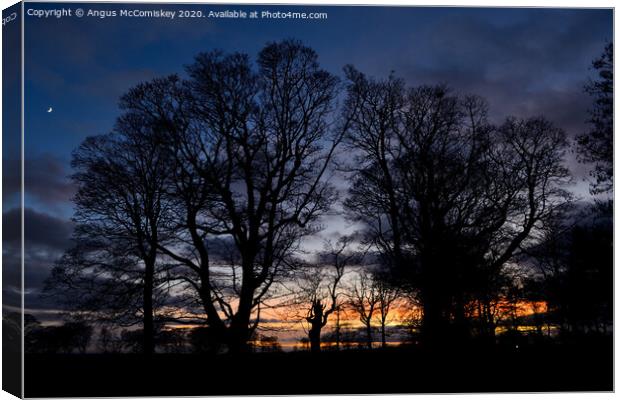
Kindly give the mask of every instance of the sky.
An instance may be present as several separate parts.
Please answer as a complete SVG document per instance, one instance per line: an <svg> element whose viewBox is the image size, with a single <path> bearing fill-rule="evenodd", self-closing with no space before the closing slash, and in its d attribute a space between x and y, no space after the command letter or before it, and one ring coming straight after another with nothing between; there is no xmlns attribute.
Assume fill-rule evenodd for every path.
<svg viewBox="0 0 620 400"><path fill-rule="evenodd" d="M327 20L301 20L181 19L69 17L53 18L25 17L25 138L26 308L44 319L45 311L54 308L50 300L39 297L42 285L56 259L70 245L73 185L69 181L71 152L88 136L110 132L119 113L118 98L132 86L155 77L176 73L182 75L197 53L215 49L247 53L253 58L267 42L295 38L316 50L322 67L341 77L344 65L351 64L368 75L385 78L392 71L411 85L445 83L458 92L481 95L489 101L491 121L499 123L508 116L527 117L543 115L562 128L572 137L585 131L591 99L583 93L583 87L593 74L591 63L613 37L613 11L601 9L485 8L273 6L157 5L26 3L26 9L82 8L95 10L146 9L221 11L225 10L327 12ZM19 177L5 170L4 221L18 221ZM568 163L577 177L576 192L587 193L586 170L570 156ZM325 221L327 233L343 229L347 223L336 214ZM18 245L20 238L5 234L5 252Z"/></svg>

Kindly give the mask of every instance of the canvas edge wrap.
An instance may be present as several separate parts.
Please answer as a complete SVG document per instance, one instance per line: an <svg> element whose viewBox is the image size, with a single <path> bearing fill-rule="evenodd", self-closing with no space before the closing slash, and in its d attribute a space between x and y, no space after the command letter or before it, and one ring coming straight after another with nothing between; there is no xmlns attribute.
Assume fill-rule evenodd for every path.
<svg viewBox="0 0 620 400"><path fill-rule="evenodd" d="M3 226L4 230L3 241L3 297L2 309L3 323L2 390L21 398L23 394L23 251L24 244L23 227L23 101L23 3L19 2L3 10L2 15L3 64L2 68L3 94L3 118L2 122L3 140Z"/></svg>

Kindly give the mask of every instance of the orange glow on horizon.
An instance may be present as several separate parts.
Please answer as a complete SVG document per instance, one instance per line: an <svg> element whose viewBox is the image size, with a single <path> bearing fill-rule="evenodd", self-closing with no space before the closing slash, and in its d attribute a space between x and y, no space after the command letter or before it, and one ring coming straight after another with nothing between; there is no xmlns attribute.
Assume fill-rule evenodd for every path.
<svg viewBox="0 0 620 400"><path fill-rule="evenodd" d="M306 313L301 307L291 306L280 306L261 312L261 319L266 320L258 325L268 333L272 332L278 336L292 337L296 335L304 338L308 325L302 316ZM517 317L524 317L548 312L547 302L541 301L525 301L511 302L504 300L495 304L498 314L504 318L511 314ZM414 320L419 320L423 314L420 307L405 300L399 300L391 307L386 320L386 327L396 327L405 325ZM355 311L350 309L343 309L340 313L340 324L341 328L358 329L364 327ZM167 325L173 329L190 329L202 326L203 324L181 323ZM325 328L325 332L335 327L337 323L337 313L332 313ZM176 309L167 309L166 313L184 317L188 313L184 310ZM380 326L380 312L376 309L373 318L373 326ZM473 306L473 313L469 316L475 318L477 314L477 308ZM204 314L199 316L206 319Z"/></svg>

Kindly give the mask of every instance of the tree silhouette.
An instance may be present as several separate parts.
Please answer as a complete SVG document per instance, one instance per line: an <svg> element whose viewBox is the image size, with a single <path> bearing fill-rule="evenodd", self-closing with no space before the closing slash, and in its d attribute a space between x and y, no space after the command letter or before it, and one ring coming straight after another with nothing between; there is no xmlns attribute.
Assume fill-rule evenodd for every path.
<svg viewBox="0 0 620 400"><path fill-rule="evenodd" d="M103 326L99 331L98 339L99 345L99 351L102 353L118 353L122 350L123 346L122 340L120 336L106 326Z"/></svg>
<svg viewBox="0 0 620 400"><path fill-rule="evenodd" d="M593 107L590 111L590 120L591 130L577 137L577 146L581 160L587 163L594 163L595 168L592 174L595 180L590 187L592 194L610 192L613 186L613 43L609 41L600 57L592 62L592 67L598 71L598 79L591 81L586 85L585 91L594 98Z"/></svg>
<svg viewBox="0 0 620 400"><path fill-rule="evenodd" d="M573 216L569 215L551 225L541 240L529 250L531 262L539 273L544 297L551 314L552 322L557 323L564 335L584 334L593 332L602 333L606 332L612 321L611 309L613 294L611 282L613 259L611 219L608 215L601 215L594 207L578 211L573 210Z"/></svg>
<svg viewBox="0 0 620 400"><path fill-rule="evenodd" d="M83 321L79 321L67 322L59 326L43 326L34 318L29 318L26 342L27 347L26 351L30 353L72 353L74 350L80 353L85 353L92 335L93 329Z"/></svg>
<svg viewBox="0 0 620 400"><path fill-rule="evenodd" d="M297 302L307 307L305 319L309 326L308 333L312 353L321 352L321 331L326 326L331 315L340 311L344 302L340 300L341 281L345 273L346 268L359 263L362 256L349 248L352 240L351 236L343 236L335 242L326 241L323 252L318 256L317 265L310 265L304 268L299 284L302 290L301 295Z"/></svg>
<svg viewBox="0 0 620 400"><path fill-rule="evenodd" d="M121 106L124 112L113 134L88 138L74 154L73 166L77 171L73 178L79 187L76 199L76 245L57 265L49 287L77 299L77 291L88 292L79 308L128 317L136 314L138 291L144 328L144 350L151 353L153 347L153 303L159 284L172 285L182 283L195 292L206 314L210 331L233 352L246 350L248 341L259 320L260 308L272 285L287 267L288 259L303 237L318 231L316 221L331 205L335 193L326 176L336 148L341 141L343 129L330 121L335 108L338 79L320 68L314 51L293 40L268 44L259 54L255 71L247 55L213 52L200 54L188 69L189 80L171 76L139 85L122 97Z"/></svg>
<svg viewBox="0 0 620 400"><path fill-rule="evenodd" d="M261 352L265 353L280 352L282 351L282 347L278 340L277 336L271 336L255 333L252 339L252 348L254 352Z"/></svg>
<svg viewBox="0 0 620 400"><path fill-rule="evenodd" d="M378 287L374 283L372 273L363 270L358 272L358 276L350 289L349 298L349 305L357 314L361 323L364 325L365 333L366 345L368 349L372 348L373 337L372 332L373 328L372 324L374 315L378 308L380 303Z"/></svg>
<svg viewBox="0 0 620 400"><path fill-rule="evenodd" d="M382 348L387 347L386 334L386 326L389 321L388 320L389 315L395 303L400 298L400 291L398 287L391 285L379 277L373 275L373 284L376 289L378 300L379 321L380 327Z"/></svg>
<svg viewBox="0 0 620 400"><path fill-rule="evenodd" d="M178 222L169 226L169 233L176 241L158 246L168 259L177 264L173 278L184 282L197 293L207 316L209 326L234 352L247 350L247 343L259 319L260 307L271 286L286 267L288 255L295 249L301 238L317 230L316 219L329 208L335 194L325 177L335 150L342 136L328 120L334 110L338 79L319 67L316 52L294 41L268 44L258 55L256 72L245 54L201 53L188 69L189 79L183 82L173 81L143 96L133 96L130 103L132 112L153 117L164 132L173 158L173 178L168 193L175 203ZM208 243L215 241L228 244L216 255Z"/></svg>
<svg viewBox="0 0 620 400"><path fill-rule="evenodd" d="M471 96L455 96L444 86L405 88L403 82L393 76L376 82L349 66L348 70L348 97L343 113L351 120L347 135L347 143L358 155L353 162L354 179L345 204L351 216L366 226L366 240L379 250L386 262L405 285L417 291L424 309L422 333L427 343L443 342L442 336L453 332L462 338L468 330L464 309L473 296L493 299L497 286L494 282L503 267L544 222L567 202L569 195L561 186L570 178L562 160L567 144L565 133L541 117L524 120L510 118L500 127L492 127L486 120L486 104L479 98Z"/></svg>
<svg viewBox="0 0 620 400"><path fill-rule="evenodd" d="M72 309L91 311L103 319L116 320L124 324L135 323L136 315L140 315L143 328L143 351L150 354L154 351L154 300L163 296L157 276L158 247L163 240L162 228L170 223L170 206L165 197L171 159L166 149L158 139L159 128L153 119L131 110L131 99L137 96L149 96L153 86L141 85L129 92L121 101L121 108L127 112L119 118L114 133L87 138L73 154L72 165L75 171L71 178L78 188L74 200L76 210L73 219L76 224L73 237L76 246L69 250L57 264L47 284L47 291L59 296Z"/></svg>

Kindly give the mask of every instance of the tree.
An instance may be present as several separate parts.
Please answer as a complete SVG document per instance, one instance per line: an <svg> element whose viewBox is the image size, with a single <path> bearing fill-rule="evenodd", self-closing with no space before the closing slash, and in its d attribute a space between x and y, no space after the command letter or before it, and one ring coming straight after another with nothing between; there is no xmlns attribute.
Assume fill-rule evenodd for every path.
<svg viewBox="0 0 620 400"><path fill-rule="evenodd" d="M156 80L152 85L139 85L122 98L120 107L127 112L118 119L114 133L87 138L73 154L72 165L75 171L72 178L78 189L74 199L76 209L73 219L76 225L73 236L75 246L67 252L56 265L47 284L47 291L61 297L72 310L92 312L99 320L114 320L123 324L134 324L137 315L141 315L143 331L143 351L148 354L154 352L155 343L154 311L157 299L165 294L157 287L162 283L157 281L158 247L164 240L162 230L170 221L170 206L165 196L170 174L171 157L158 137L160 128L151 116L132 111L132 99L139 96L154 96L158 88L166 86L167 80Z"/></svg>
<svg viewBox="0 0 620 400"><path fill-rule="evenodd" d="M331 315L340 311L343 303L339 299L341 281L345 273L346 268L359 262L360 258L359 254L349 249L352 238L348 236L343 236L335 243L326 240L323 251L318 257L318 265L312 265L305 268L298 285L302 288L301 297L296 303L307 304L307 313L304 318L309 325L308 333L312 352L317 353L321 351L321 331L326 326Z"/></svg>
<svg viewBox="0 0 620 400"><path fill-rule="evenodd" d="M599 214L596 208L590 208L574 212L549 227L540 243L529 249L530 262L540 277L543 295L555 323L559 324L562 333L566 335L597 332L604 333L611 324L612 318L613 288L612 282L613 268L613 233L611 217Z"/></svg>
<svg viewBox="0 0 620 400"><path fill-rule="evenodd" d="M496 281L503 267L550 217L566 204L569 196L562 186L570 179L562 160L567 144L564 132L542 118L523 120L509 118L499 127L492 127L486 119L487 107L483 100L474 96L456 96L443 86L425 86L407 89L402 81L392 77L376 82L350 67L346 70L349 83L344 112L350 122L346 138L348 146L357 156L352 164L353 182L345 205L351 217L366 226L366 241L375 246L397 280L410 289L418 292L423 309L422 338L429 344L443 342L446 335L467 336L466 305L475 297L490 301L498 287Z"/></svg>
<svg viewBox="0 0 620 400"><path fill-rule="evenodd" d="M169 260L177 264L171 278L183 282L196 292L206 313L210 329L234 352L247 350L247 343L259 320L260 308L270 288L287 266L287 260L302 238L318 229L317 218L328 210L335 194L326 177L335 149L343 136L328 120L334 110L338 79L320 68L314 51L293 40L268 45L259 53L256 72L245 54L201 53L188 69L189 79L185 82L170 82L164 91L166 102L154 95L132 98L131 108L136 114L155 115L168 139L167 145L174 156L172 184L168 192L175 202L178 221L169 231L176 241L158 246ZM215 254L211 243L225 244Z"/></svg>
<svg viewBox="0 0 620 400"><path fill-rule="evenodd" d="M590 111L589 123L591 127L590 131L578 136L576 142L581 162L594 163L594 169L591 173L594 179L590 186L592 194L611 192L613 185L613 43L609 42L606 46L601 57L593 61L592 66L598 73L598 80L592 80L586 85L585 90L594 100L593 107Z"/></svg>
<svg viewBox="0 0 620 400"><path fill-rule="evenodd" d="M192 348L194 352L199 353L206 353L217 354L220 350L220 343L214 335L212 330L208 327L200 326L202 327L198 327L192 328L188 336L189 341Z"/></svg>
<svg viewBox="0 0 620 400"><path fill-rule="evenodd" d="M170 328L166 329L162 329L157 336L157 341L156 345L164 352L169 353L181 353L186 351L187 335L187 329L179 328Z"/></svg>
<svg viewBox="0 0 620 400"><path fill-rule="evenodd" d="M366 347L371 350L373 341L372 328L373 316L379 305L379 293L377 286L373 284L373 279L370 272L361 270L358 274L358 276L350 290L349 299L349 305L357 314L361 323L364 325L366 337Z"/></svg>
<svg viewBox="0 0 620 400"><path fill-rule="evenodd" d="M123 344L120 337L111 329L106 326L102 326L99 332L99 349L101 353L118 353L122 350Z"/></svg>
<svg viewBox="0 0 620 400"><path fill-rule="evenodd" d="M28 353L32 353L37 351L38 343L38 336L37 332L42 328L42 325L38 319L34 315L30 314L24 314L24 331L23 335L24 345L24 351ZM19 314L15 314L20 326L21 324L21 317ZM5 329L3 334L12 334L11 330Z"/></svg>
<svg viewBox="0 0 620 400"><path fill-rule="evenodd" d="M81 321L74 321L72 322L67 322L59 326L32 326L28 333L29 336L27 342L29 346L28 351L36 353L70 353L76 350L82 354L86 351L92 335L92 327Z"/></svg>
<svg viewBox="0 0 620 400"><path fill-rule="evenodd" d="M121 98L123 113L113 134L88 138L74 154L73 166L77 171L72 179L78 184L75 247L59 262L49 287L78 299L80 291L87 293L83 309L128 319L136 312L137 290L141 290L140 312L143 317L145 352L153 351L153 299L157 297L156 289L179 284L196 293L212 333L233 352L247 350L247 343L260 318L260 309L272 285L280 278L301 238L319 230L318 218L330 208L335 193L327 178L335 149L341 141L344 128L332 123L339 79L320 68L316 52L294 40L268 44L259 54L255 70L247 55L217 52L201 53L187 70L189 79L172 76L137 85Z"/></svg>
<svg viewBox="0 0 620 400"><path fill-rule="evenodd" d="M400 292L398 288L391 285L377 276L373 276L373 285L376 289L378 300L379 319L381 335L381 342L383 348L387 347L386 334L386 326L390 312L393 308L394 303L400 298Z"/></svg>
<svg viewBox="0 0 620 400"><path fill-rule="evenodd" d="M252 347L254 352L262 352L266 353L281 352L282 348L277 336L271 336L260 334L253 335Z"/></svg>

